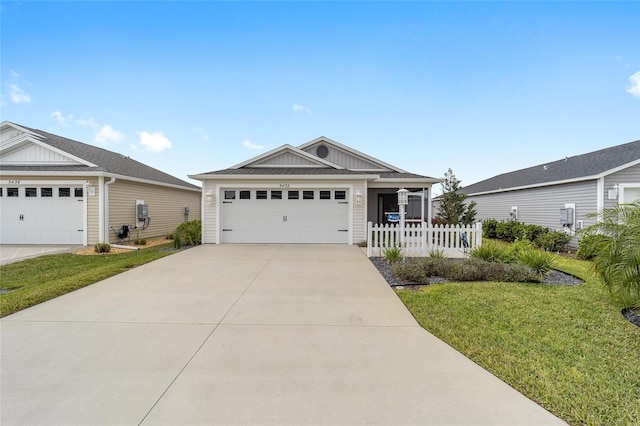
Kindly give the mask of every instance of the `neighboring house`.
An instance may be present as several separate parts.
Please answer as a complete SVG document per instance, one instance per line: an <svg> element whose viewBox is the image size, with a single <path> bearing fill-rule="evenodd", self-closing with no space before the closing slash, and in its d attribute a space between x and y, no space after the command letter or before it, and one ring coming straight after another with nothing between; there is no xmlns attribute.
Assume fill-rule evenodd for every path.
<svg viewBox="0 0 640 426"><path fill-rule="evenodd" d="M430 203L431 185L441 180L410 173L327 138L321 137L297 147L285 145L227 169L188 176L203 182L203 243L327 243L356 244L366 240L366 222L384 223L392 212L398 212L397 191L402 188L421 193L419 197L411 197L408 219L429 220L431 216Z"/></svg>
<svg viewBox="0 0 640 426"><path fill-rule="evenodd" d="M92 245L98 242L120 242L113 230L120 230L123 225L139 225L133 233L134 238L140 230L140 238L164 235L185 220L200 218L201 188L117 153L41 131L5 121L0 124L0 244L73 244ZM144 209L137 204L146 205L146 220Z"/></svg>
<svg viewBox="0 0 640 426"><path fill-rule="evenodd" d="M589 153L570 157L556 161L500 175L462 188L460 192L468 195L467 202L474 200L477 204L477 219L493 218L499 220L516 219L521 222L540 225L556 230L564 230L572 235L579 229L594 223L596 219L586 215L614 206L619 203L629 203L640 198L640 140Z"/></svg>

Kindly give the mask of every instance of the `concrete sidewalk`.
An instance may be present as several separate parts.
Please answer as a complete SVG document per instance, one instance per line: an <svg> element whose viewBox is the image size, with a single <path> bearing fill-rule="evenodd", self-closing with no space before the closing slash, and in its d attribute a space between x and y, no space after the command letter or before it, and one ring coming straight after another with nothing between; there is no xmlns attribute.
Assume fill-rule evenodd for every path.
<svg viewBox="0 0 640 426"><path fill-rule="evenodd" d="M83 248L83 245L14 245L12 244L8 245L0 245L0 265L2 265L15 262L48 254L52 254L68 252Z"/></svg>
<svg viewBox="0 0 640 426"><path fill-rule="evenodd" d="M1 424L226 425L352 425L495 424L522 425L564 423L419 327L404 306L358 247L322 245L205 245L169 256L3 319L1 326Z"/></svg>

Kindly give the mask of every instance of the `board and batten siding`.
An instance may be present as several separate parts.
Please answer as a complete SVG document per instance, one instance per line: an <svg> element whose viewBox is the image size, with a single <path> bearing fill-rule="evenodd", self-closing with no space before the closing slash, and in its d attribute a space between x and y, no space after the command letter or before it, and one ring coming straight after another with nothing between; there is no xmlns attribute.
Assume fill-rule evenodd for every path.
<svg viewBox="0 0 640 426"><path fill-rule="evenodd" d="M195 191L129 181L119 179L109 186L109 220L108 226L117 230L123 225L136 225L136 200L143 200L148 205L150 220L148 228L140 232L140 238L156 237L165 235L169 232L173 232L178 225L188 220L200 219L201 201L200 191ZM109 242L118 244L119 240L113 231L109 228ZM185 218L184 211L185 206L189 208L189 215ZM134 229L132 239L138 235L138 231Z"/></svg>
<svg viewBox="0 0 640 426"><path fill-rule="evenodd" d="M323 159L325 160L351 170L386 170L376 164L367 161L360 157L334 147L330 147L327 157ZM320 142L311 146L304 148L304 151L315 156L317 147L323 144Z"/></svg>
<svg viewBox="0 0 640 426"><path fill-rule="evenodd" d="M488 219L509 220L512 206L518 206L518 222L540 225L553 230L563 230L560 221L560 209L564 208L566 203L575 203L575 209L576 221L582 220L585 226L594 223L595 219L586 217L586 215L597 211L597 184L595 179L589 181L527 189L466 197L468 202L474 200L477 204L476 208L478 220Z"/></svg>

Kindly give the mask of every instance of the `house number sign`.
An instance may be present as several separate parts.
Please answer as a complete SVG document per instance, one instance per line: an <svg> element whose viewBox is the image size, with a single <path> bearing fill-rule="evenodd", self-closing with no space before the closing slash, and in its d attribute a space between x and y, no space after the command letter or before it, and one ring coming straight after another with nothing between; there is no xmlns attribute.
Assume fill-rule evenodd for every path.
<svg viewBox="0 0 640 426"><path fill-rule="evenodd" d="M10 180L9 179L8 184L20 184L20 180Z"/></svg>
<svg viewBox="0 0 640 426"><path fill-rule="evenodd" d="M278 186L281 188L289 188L290 186L290 184L286 183L282 183Z"/></svg>

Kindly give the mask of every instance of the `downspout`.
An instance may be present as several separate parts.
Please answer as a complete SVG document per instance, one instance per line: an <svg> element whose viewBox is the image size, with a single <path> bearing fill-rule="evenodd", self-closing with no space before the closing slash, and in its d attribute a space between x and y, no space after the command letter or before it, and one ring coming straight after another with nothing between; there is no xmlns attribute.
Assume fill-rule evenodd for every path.
<svg viewBox="0 0 640 426"><path fill-rule="evenodd" d="M108 243L110 239L109 236L109 190L108 185L112 184L116 181L116 177L111 177L110 181L105 182L104 186L103 207L103 212L102 217L103 221L102 226L102 233L101 242L105 242Z"/></svg>

